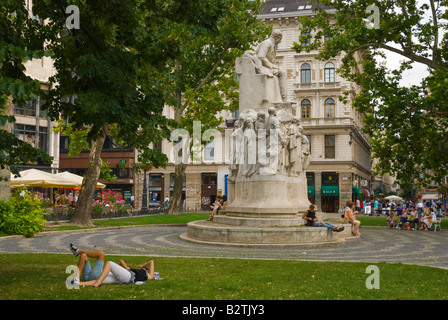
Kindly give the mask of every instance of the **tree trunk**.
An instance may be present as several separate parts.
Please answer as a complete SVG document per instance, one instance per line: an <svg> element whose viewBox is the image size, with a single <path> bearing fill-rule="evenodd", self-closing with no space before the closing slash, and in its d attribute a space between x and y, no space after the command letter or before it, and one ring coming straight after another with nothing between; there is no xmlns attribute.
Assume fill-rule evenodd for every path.
<svg viewBox="0 0 448 320"><path fill-rule="evenodd" d="M181 162L176 164L175 171L175 177L172 196L171 196L168 209L167 214L179 214L180 201L182 197L183 179L186 170L187 164L185 163ZM178 89L175 93L175 97L177 102L177 106L174 110L174 120L179 123L183 112L182 107L182 92ZM175 62L175 71L178 79L180 78L181 66L177 59ZM185 150L182 151L185 152Z"/></svg>
<svg viewBox="0 0 448 320"><path fill-rule="evenodd" d="M90 153L89 160L88 169L84 179L72 219L71 218L71 223L82 226L92 226L91 218L93 199L98 179L100 175L102 166L101 155L106 136L105 131L102 136L96 140L95 140Z"/></svg>
<svg viewBox="0 0 448 320"><path fill-rule="evenodd" d="M183 163L180 163L176 165L175 170L175 177L172 196L170 200L167 214L179 214L180 203L182 199L183 177L185 174L185 170L186 172L187 165Z"/></svg>
<svg viewBox="0 0 448 320"><path fill-rule="evenodd" d="M10 182L10 171L8 167L4 168L6 169L0 169L0 200L2 200L6 201L11 193ZM12 98L10 98L7 102L5 110L4 109L5 116L8 116L13 115L12 108ZM12 132L12 124L7 122L4 126L0 126L0 129L4 130L8 132Z"/></svg>
<svg viewBox="0 0 448 320"><path fill-rule="evenodd" d="M10 195L10 173L9 169L1 169L0 167L0 200L6 201L7 200L9 195Z"/></svg>

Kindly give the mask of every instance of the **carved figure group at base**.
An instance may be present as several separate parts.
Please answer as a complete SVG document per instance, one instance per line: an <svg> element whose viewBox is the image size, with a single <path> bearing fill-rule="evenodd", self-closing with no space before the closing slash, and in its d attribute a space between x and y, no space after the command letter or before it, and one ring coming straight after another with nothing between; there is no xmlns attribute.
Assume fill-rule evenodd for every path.
<svg viewBox="0 0 448 320"><path fill-rule="evenodd" d="M278 116L276 109L272 107L267 112L261 111L249 110L241 114L235 125L235 129L231 137L230 173L229 178L232 182L238 176L250 177L255 174L262 175L268 175L281 174L295 177L305 170L309 163L309 142L307 138L303 133L303 129L301 125L298 117L293 117L288 111L280 110Z"/></svg>

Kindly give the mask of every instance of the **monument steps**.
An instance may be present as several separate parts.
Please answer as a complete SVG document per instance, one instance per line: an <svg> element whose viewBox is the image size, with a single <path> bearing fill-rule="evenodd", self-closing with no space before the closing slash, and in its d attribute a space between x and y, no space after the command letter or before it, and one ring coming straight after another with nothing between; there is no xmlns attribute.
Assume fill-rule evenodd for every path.
<svg viewBox="0 0 448 320"><path fill-rule="evenodd" d="M307 247L345 244L346 240L350 240L358 238L351 235L351 225L347 224L335 224L338 226L344 226L344 231L340 232L335 232L323 227L311 227L303 225L303 221L299 226L297 222L302 219L267 219L271 221L262 221L265 219L256 219L252 222L247 218L219 216L215 216L216 221L196 221L188 223L188 227L187 232L181 235L181 239L192 242L205 244L253 247L262 246L270 246L275 247L288 246ZM222 223L226 221L234 224Z"/></svg>

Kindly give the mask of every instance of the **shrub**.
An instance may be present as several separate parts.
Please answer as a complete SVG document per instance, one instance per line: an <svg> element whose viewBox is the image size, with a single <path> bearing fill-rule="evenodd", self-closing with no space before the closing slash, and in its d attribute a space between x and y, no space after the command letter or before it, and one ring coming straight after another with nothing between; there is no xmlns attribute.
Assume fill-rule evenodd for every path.
<svg viewBox="0 0 448 320"><path fill-rule="evenodd" d="M35 197L39 198L40 200L40 207L42 207L44 209L51 208L52 204L50 199L47 197L45 197L43 193L37 192L30 192L30 196L34 198Z"/></svg>
<svg viewBox="0 0 448 320"><path fill-rule="evenodd" d="M26 237L32 237L38 232L43 231L46 221L44 218L46 211L40 206L41 199L37 197L32 197L29 193L25 192L18 193L22 190L18 190L13 193L8 201L0 201L0 232L13 235L23 235Z"/></svg>
<svg viewBox="0 0 448 320"><path fill-rule="evenodd" d="M103 213L103 208L109 207L111 212L119 212L123 213L130 209L130 206L127 205L125 200L123 200L121 192L115 192L111 190L105 191L103 190L100 195L99 193L94 201L93 199L93 208L92 212L95 214L99 214Z"/></svg>
<svg viewBox="0 0 448 320"><path fill-rule="evenodd" d="M56 203L60 205L64 205L68 206L71 205L72 202L76 200L75 199L72 195L61 194L57 196L56 197Z"/></svg>

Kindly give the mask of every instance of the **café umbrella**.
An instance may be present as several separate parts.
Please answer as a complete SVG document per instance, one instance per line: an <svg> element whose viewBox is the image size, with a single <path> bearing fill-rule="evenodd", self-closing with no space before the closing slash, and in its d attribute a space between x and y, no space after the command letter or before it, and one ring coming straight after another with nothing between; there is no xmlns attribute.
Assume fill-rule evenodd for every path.
<svg viewBox="0 0 448 320"><path fill-rule="evenodd" d="M384 198L385 200L396 201L400 201L404 199L400 197L395 195L392 195Z"/></svg>
<svg viewBox="0 0 448 320"><path fill-rule="evenodd" d="M79 185L79 187L81 186L84 178L83 177L66 171L66 172L57 173L56 175L61 177L76 181ZM99 189L103 189L107 186L105 184L98 182L97 183L96 188Z"/></svg>
<svg viewBox="0 0 448 320"><path fill-rule="evenodd" d="M16 177L12 174L10 183L12 188L23 187L32 187L55 188L74 188L81 187L80 183L74 179L71 179L47 172L35 169L29 169L20 172L20 176Z"/></svg>

